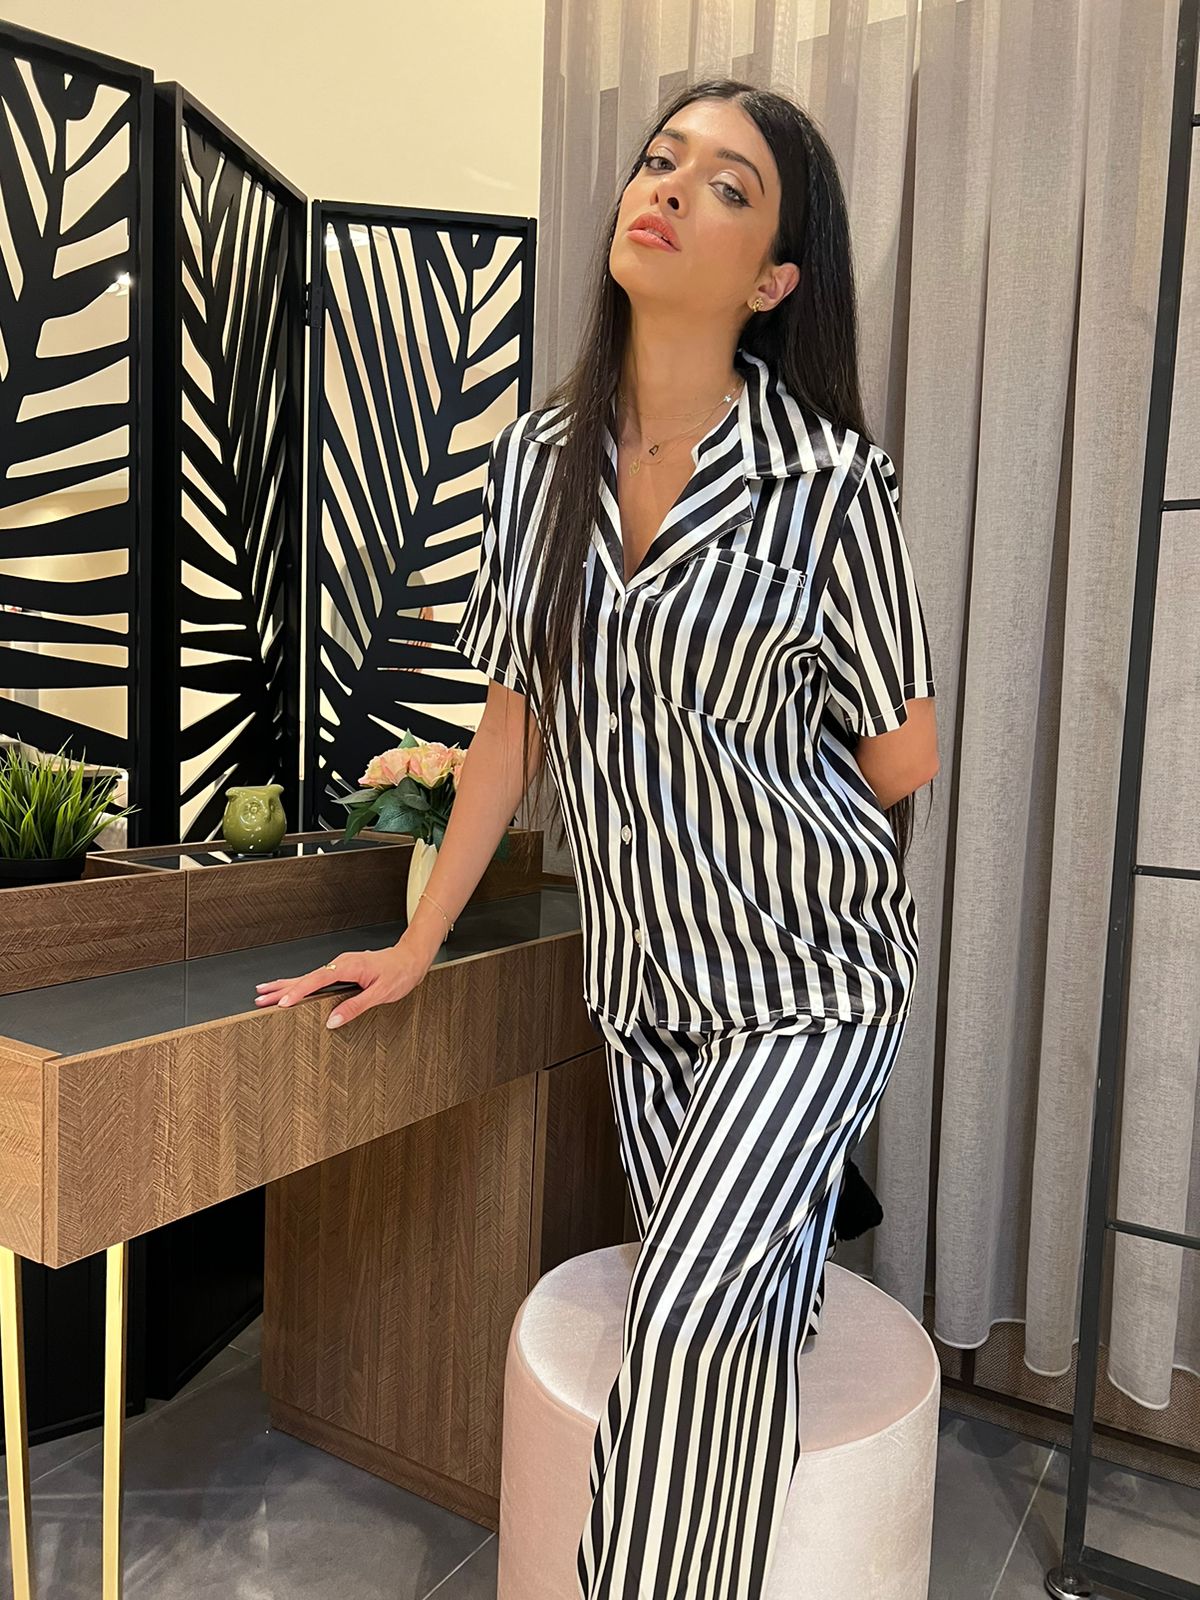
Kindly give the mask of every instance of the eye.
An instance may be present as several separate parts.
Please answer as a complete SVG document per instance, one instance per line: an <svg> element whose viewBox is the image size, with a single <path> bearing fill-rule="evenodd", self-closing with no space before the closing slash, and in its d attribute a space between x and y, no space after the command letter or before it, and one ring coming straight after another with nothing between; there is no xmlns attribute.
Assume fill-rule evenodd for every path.
<svg viewBox="0 0 1200 1600"><path fill-rule="evenodd" d="M719 180L717 187L728 192L732 203L739 206L745 206L750 203L741 192L732 184L724 180ZM651 154L643 157L639 165L643 167L651 167L651 163L658 161L664 162L666 170L673 170L672 163L667 156L660 154ZM660 172L663 168L650 168Z"/></svg>

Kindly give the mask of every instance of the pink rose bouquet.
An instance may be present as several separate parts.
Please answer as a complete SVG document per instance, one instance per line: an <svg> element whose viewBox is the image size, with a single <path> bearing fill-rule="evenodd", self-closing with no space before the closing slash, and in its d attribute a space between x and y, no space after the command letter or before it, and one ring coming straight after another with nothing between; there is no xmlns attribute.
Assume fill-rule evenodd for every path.
<svg viewBox="0 0 1200 1600"><path fill-rule="evenodd" d="M373 757L359 781L360 788L340 794L329 788L329 795L348 809L343 839L350 841L365 827L383 831L409 834L440 847L467 752L457 745L448 746L438 741L420 741L407 730L399 745ZM503 835L497 848L496 859L504 859L509 851L507 834Z"/></svg>

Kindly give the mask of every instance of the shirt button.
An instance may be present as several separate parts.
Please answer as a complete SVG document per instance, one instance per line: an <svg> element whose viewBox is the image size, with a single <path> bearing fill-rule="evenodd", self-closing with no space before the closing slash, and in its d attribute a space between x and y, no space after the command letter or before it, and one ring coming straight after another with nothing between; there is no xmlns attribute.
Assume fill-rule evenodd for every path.
<svg viewBox="0 0 1200 1600"><path fill-rule="evenodd" d="M625 842L629 842L632 836L631 829L627 824L621 831L621 837Z"/></svg>
<svg viewBox="0 0 1200 1600"><path fill-rule="evenodd" d="M618 723L618 716L614 713L610 713L609 722L610 729L615 730Z"/></svg>
<svg viewBox="0 0 1200 1600"><path fill-rule="evenodd" d="M641 929L639 928L634 929L633 935L634 941L640 945L642 941Z"/></svg>

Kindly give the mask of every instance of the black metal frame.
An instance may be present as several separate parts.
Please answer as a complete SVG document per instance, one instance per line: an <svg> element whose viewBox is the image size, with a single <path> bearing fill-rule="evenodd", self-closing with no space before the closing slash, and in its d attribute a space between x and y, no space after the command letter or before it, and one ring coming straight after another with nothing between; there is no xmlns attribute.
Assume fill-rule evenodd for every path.
<svg viewBox="0 0 1200 1600"><path fill-rule="evenodd" d="M304 777L302 826L306 831L328 825L322 821L318 766L314 756L318 725L316 658L320 647L320 597L319 576L323 490L322 442L325 436L325 395L324 372L325 302L328 284L325 232L331 222L372 226L421 225L482 233L523 236L525 252L521 290L520 335L523 350L518 372L517 415L529 408L532 388L532 353L538 221L533 217L315 200L312 204L310 242L311 261L307 303L309 334L309 423L307 433L307 491L305 497L305 625L307 656L304 665L301 766ZM462 584L464 601L472 577L469 573ZM486 695L486 682L479 683L478 698ZM442 629L448 638L454 630L447 623ZM427 736L441 737L441 730L435 727ZM469 690L459 696L468 700Z"/></svg>
<svg viewBox="0 0 1200 1600"><path fill-rule="evenodd" d="M1164 499L1186 233L1192 146L1200 120L1195 110L1199 0L1179 0L1179 17L1158 304L1128 666L1088 1190L1080 1325L1062 1561L1045 1575L1046 1591L1060 1599L1090 1594L1093 1581L1146 1600L1200 1600L1200 1585L1086 1544L1085 1537L1099 1351L1101 1301L1107 1234L1116 1232L1200 1250L1200 1237L1154 1228L1109 1215L1113 1146L1130 965L1130 931L1137 875L1200 880L1200 870L1159 867L1137 862L1136 847L1162 520L1164 512L1200 509L1200 498Z"/></svg>
<svg viewBox="0 0 1200 1600"><path fill-rule="evenodd" d="M153 593L152 491L150 465L154 461L151 334L154 297L152 262L152 205L154 86L152 70L4 21L0 26L0 48L30 59L59 64L73 72L84 71L127 92L136 105L135 142L130 166L136 171L130 245L130 372L131 382L129 470L130 567L128 700L124 759L118 763L129 771L128 802L140 808L127 821L129 843L144 843L151 805L153 713L146 687L154 681L151 634L137 625L143 597ZM66 754L73 757L81 749L88 760L96 760L95 743L88 749L85 735L68 741Z"/></svg>
<svg viewBox="0 0 1200 1600"><path fill-rule="evenodd" d="M279 690L277 749L286 753L291 768L277 777L285 785L281 800L293 829L301 811L300 764L301 563L305 354L305 256L308 198L177 81L155 85L155 259L172 269L156 300L154 318L154 392L172 401L172 409L160 418L161 434L154 464L155 574L151 603L140 622L152 631L155 672L148 689L155 735L150 811L152 838L172 840L197 837L182 828L179 812L182 783L180 693L186 675L182 668L180 534L184 457L182 399L184 290L179 267L184 257L184 222L181 205L185 130L193 126L236 167L272 193L285 211L292 243L286 258L284 291L288 318L286 419L287 447L283 485L283 650L290 665ZM265 781L256 773L244 781Z"/></svg>

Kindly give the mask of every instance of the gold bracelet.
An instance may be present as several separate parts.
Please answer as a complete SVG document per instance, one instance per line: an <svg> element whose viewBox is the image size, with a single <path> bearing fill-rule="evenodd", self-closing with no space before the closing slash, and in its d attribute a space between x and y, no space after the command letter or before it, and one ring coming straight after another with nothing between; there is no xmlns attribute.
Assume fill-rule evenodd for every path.
<svg viewBox="0 0 1200 1600"><path fill-rule="evenodd" d="M454 923L445 911L438 903L427 891L423 890L418 898L428 898L437 908L448 922L449 930L453 929Z"/></svg>

